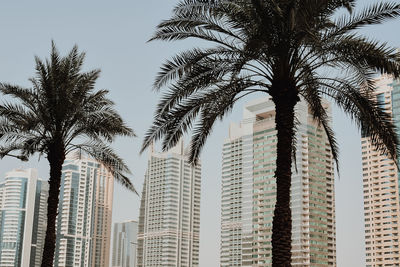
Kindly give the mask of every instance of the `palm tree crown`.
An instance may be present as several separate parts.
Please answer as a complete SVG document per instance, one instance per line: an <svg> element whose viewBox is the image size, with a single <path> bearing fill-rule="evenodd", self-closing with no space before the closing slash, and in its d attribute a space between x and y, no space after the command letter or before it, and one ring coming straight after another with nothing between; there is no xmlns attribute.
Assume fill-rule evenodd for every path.
<svg viewBox="0 0 400 267"><path fill-rule="evenodd" d="M400 74L400 54L383 43L369 39L355 31L367 25L379 24L400 15L400 4L380 1L360 11L355 12L356 0L183 0L174 8L172 17L160 23L151 40L173 41L194 38L213 45L209 47L200 47L181 52L163 64L154 84L156 90L167 87L158 105L154 121L145 138L142 151L154 141L162 139L163 150L173 147L185 132L193 132L190 154L190 160L195 163L216 120L221 119L231 110L236 101L252 93L263 92L270 95L276 107L275 119L278 138L276 167L277 195L272 242L273 248L273 266L290 266L290 231L291 227L290 206L291 154L295 131L295 120L294 107L301 97L308 103L310 111L316 121L324 128L331 146L332 155L337 163L338 151L336 140L330 125L328 116L322 104L322 98L329 98L340 108L370 137L377 148L395 158L398 142L391 119L378 104L373 96L374 89L373 78L377 72L390 74L397 78Z"/></svg>
<svg viewBox="0 0 400 267"><path fill-rule="evenodd" d="M107 90L94 91L95 83L100 73L99 69L82 73L82 67L85 57L85 53L79 53L76 45L66 57L60 57L53 42L50 59L44 62L36 57L36 77L30 79L33 88L25 88L8 84L0 84L0 91L5 95L14 98L14 102L6 102L0 105L0 156L13 156L26 161L31 155L37 153L46 155L50 165L50 186L48 204L48 220L42 266L52 266L53 262L55 235L55 221L58 206L61 171L66 154L74 150L82 151L101 162L114 174L114 178L130 190L137 192L127 176L130 172L126 164L109 146L116 136L134 136L133 131L124 122L114 108L114 103L107 98Z"/></svg>
<svg viewBox="0 0 400 267"><path fill-rule="evenodd" d="M84 52L79 54L76 45L67 57L61 58L53 42L52 47L51 59L45 62L36 57L36 65L37 77L29 79L32 83L33 88L24 88L9 84L0 84L0 92L16 99L19 103L8 102L0 105L0 135L4 145L0 150L1 156L9 155L24 160L35 153L48 154L55 141L61 141L64 147L65 154L77 149L85 152L104 163L112 169L116 179L131 190L136 191L125 174L130 174L129 169L107 144L113 141L116 135L127 136L134 136L133 132L124 122L120 116L113 108L114 103L107 98L107 90L94 91L95 83L100 74L100 70L95 70L83 73L81 71L85 56ZM20 155L11 155L12 151L17 151Z"/></svg>
<svg viewBox="0 0 400 267"><path fill-rule="evenodd" d="M157 91L168 84L169 89L163 96L157 108L154 124L148 132L143 145L143 149L147 148L152 141L163 137L163 149L173 147L184 132L193 126L195 118L199 117L194 129L191 157L192 161L196 160L215 120L224 116L238 99L253 92L265 92L271 95L279 94L278 87L287 87L296 96L301 95L310 104L316 119L327 126L325 113L319 104L322 96L333 99L356 123L371 135L378 146L395 156L395 141L389 117L385 115L373 99L371 94L374 89L372 79L376 72L393 74L397 78L400 74L399 55L395 49L357 34L353 31L367 25L379 24L390 18L398 17L400 13L400 4L381 2L356 13L353 10L356 1L334 0L277 1L257 0L184 0L177 5L171 18L160 23L156 32L150 40L165 40L169 41L194 38L212 42L216 46L209 48L194 48L177 55L163 65L154 83L154 87ZM347 8L352 13L338 18L334 16L340 8ZM362 108L356 104L361 101L365 101ZM360 85L366 85L360 90Z"/></svg>

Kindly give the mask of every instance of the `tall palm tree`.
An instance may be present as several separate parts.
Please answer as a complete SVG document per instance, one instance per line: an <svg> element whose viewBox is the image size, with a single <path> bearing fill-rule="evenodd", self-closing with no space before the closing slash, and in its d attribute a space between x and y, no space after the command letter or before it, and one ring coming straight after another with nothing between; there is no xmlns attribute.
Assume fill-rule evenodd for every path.
<svg viewBox="0 0 400 267"><path fill-rule="evenodd" d="M171 41L192 38L199 40L200 47L181 52L163 64L153 85L156 90L167 88L159 102L153 124L147 133L143 144L142 151L153 141L162 140L163 149L172 148L184 133L192 132L190 161L195 164L216 120L224 117L238 100L252 93L264 93L270 96L276 107L277 153L275 177L277 186L277 193L273 224L272 242L273 266L291 266L291 228L290 191L293 144L295 132L295 107L301 98L306 101L315 120L324 128L331 146L332 155L337 164L338 152L336 140L329 123L329 118L321 102L323 98L331 99L369 136L377 148L395 158L398 141L391 119L379 106L373 97L374 87L373 78L376 73L385 73L400 77L400 55L384 43L372 40L355 31L367 25L377 24L400 16L400 4L380 1L356 12L356 0L181 0L174 9L172 17L161 22L151 40Z"/></svg>
<svg viewBox="0 0 400 267"><path fill-rule="evenodd" d="M0 141L4 144L0 148L0 157L13 156L26 161L31 155L37 153L46 155L50 166L49 191L46 235L41 267L49 267L53 265L56 235L55 226L59 197L62 168L66 155L73 150L82 151L104 164L113 174L116 180L130 190L136 192L134 187L126 175L130 173L126 164L109 146L116 136L134 136L134 132L124 122L114 108L114 103L107 96L108 90L94 91L95 83L100 74L100 70L82 72L85 54L78 52L78 47L74 47L67 56L61 58L53 42L50 59L44 62L36 57L36 76L30 79L33 88L25 88L8 84L0 84L0 90L2 94L16 99L14 101L0 104Z"/></svg>

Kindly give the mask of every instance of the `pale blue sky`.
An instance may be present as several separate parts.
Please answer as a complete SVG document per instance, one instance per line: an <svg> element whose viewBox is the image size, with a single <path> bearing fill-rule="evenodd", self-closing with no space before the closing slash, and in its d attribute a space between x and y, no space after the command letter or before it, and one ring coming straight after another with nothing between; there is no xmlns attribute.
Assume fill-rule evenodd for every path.
<svg viewBox="0 0 400 267"><path fill-rule="evenodd" d="M34 75L34 56L47 57L49 53L51 40L54 40L63 54L75 44L82 50L87 52L86 69L101 68L103 73L97 84L97 88L106 88L111 91L110 96L116 103L121 114L138 135L135 139L119 139L114 147L126 160L134 173L132 180L140 192L148 159L146 153L140 157L138 153L144 133L150 125L158 96L151 89L152 80L162 61L181 49L194 46L196 42L146 43L158 22L167 18L177 1L165 0L125 1L47 1L37 0L35 1L1 1L0 6L0 81L29 86L28 78ZM337 133L341 149L341 178L336 180L337 247L338 267L359 267L364 266L362 191L360 139L360 135L345 116L334 109L334 127ZM205 267L217 267L219 263L220 197L221 153L222 143L228 132L228 126L231 121L240 121L244 101L235 107L231 115L227 116L223 122L217 124L202 154L203 173L202 182L200 266ZM138 218L139 198L116 185L113 215L114 221ZM371 28L365 32L370 36L379 40L385 40L394 46L400 46L400 22L396 21L381 27ZM25 164L13 159L0 160L0 177L4 177L4 173L16 167L29 167L38 168L41 177L47 179L48 175L47 161L43 157L40 162L36 159ZM374 2L371 0L361 0L360 2Z"/></svg>

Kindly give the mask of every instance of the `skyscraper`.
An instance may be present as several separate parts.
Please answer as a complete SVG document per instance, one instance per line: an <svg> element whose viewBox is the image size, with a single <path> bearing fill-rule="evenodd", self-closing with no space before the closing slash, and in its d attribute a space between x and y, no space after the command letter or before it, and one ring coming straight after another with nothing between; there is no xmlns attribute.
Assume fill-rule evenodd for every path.
<svg viewBox="0 0 400 267"><path fill-rule="evenodd" d="M242 266L271 266L272 260L271 242L273 213L276 199L276 184L274 176L275 168L277 139L274 119L275 113L273 101L266 99L258 99L246 105L244 109L243 119L240 125L232 124L229 130L229 137L225 140L223 148L222 179L221 250L221 267ZM292 266L336 266L335 237L334 178L332 158L328 141L324 132L313 120L305 103L301 101L296 107L296 115L299 122L296 135L297 145L295 167L293 166L291 194L292 224ZM330 114L329 104L324 103L326 108Z"/></svg>
<svg viewBox="0 0 400 267"><path fill-rule="evenodd" d="M167 267L194 267L199 266L199 239L200 217L200 186L201 172L200 165L194 167L189 164L186 157L182 141L180 141L176 147L165 153L157 153L152 149L148 163L148 168L145 177L141 202L139 222L138 249L138 267L160 266Z"/></svg>
<svg viewBox="0 0 400 267"><path fill-rule="evenodd" d="M82 159L77 159L72 156L65 160L62 172L62 180L60 192L60 198L57 221L57 237L56 241L55 266L60 267L80 266L81 267L93 267L98 266L105 267L109 266L110 241L111 231L113 188L114 177L105 167L94 160L86 158Z"/></svg>
<svg viewBox="0 0 400 267"><path fill-rule="evenodd" d="M136 259L137 243L138 225L138 221L125 221L127 222L114 223L113 238L112 267L136 267Z"/></svg>
<svg viewBox="0 0 400 267"><path fill-rule="evenodd" d="M40 267L47 221L47 209L48 187L48 183L37 179L37 172L34 168L25 170L19 169L7 173L4 182L0 183L0 266L5 267L22 267L26 266L35 267Z"/></svg>
<svg viewBox="0 0 400 267"><path fill-rule="evenodd" d="M366 259L366 266L370 267L375 266L398 266L400 259L400 244L399 240L400 230L399 178L399 174L394 162L386 155L379 151L373 146L369 137L363 134L361 141L362 151L362 162L364 205L365 237ZM397 128L397 134L400 134L400 83L387 76L380 76L376 81L376 99L379 103L387 112L393 116L395 124Z"/></svg>

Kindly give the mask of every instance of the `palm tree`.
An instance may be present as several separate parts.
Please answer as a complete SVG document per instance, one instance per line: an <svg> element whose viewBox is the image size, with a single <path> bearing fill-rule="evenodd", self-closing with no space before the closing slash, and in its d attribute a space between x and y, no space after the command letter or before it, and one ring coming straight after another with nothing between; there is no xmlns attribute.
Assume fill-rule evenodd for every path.
<svg viewBox="0 0 400 267"><path fill-rule="evenodd" d="M53 42L50 59L44 62L36 57L36 77L30 79L33 88L25 88L8 84L0 84L0 91L5 95L16 99L13 103L9 102L0 105L0 140L4 144L0 148L0 157L13 156L26 161L31 155L37 153L46 155L50 168L47 227L42 262L42 267L48 267L53 266L53 262L56 236L55 227L59 197L62 167L66 154L74 150L79 150L100 161L112 172L116 180L130 190L136 192L134 187L126 175L130 173L126 164L109 146L116 136L134 136L132 129L127 126L114 108L114 103L107 98L107 90L94 91L95 83L100 74L100 70L82 72L85 54L78 52L78 47L74 47L67 56L61 58Z"/></svg>
<svg viewBox="0 0 400 267"><path fill-rule="evenodd" d="M400 4L382 1L355 12L356 0L181 0L174 9L171 18L161 22L151 40L175 41L191 38L197 39L201 46L179 53L163 64L154 82L155 91L167 87L158 105L153 124L147 133L143 144L142 151L154 141L162 140L163 150L173 147L185 132L192 132L190 161L195 164L216 120L224 117L238 100L252 93L264 93L270 96L276 107L277 153L275 177L277 186L277 196L273 221L272 242L273 266L291 266L291 228L290 191L293 144L295 132L295 107L302 97L307 103L314 118L324 129L329 140L333 157L337 165L338 151L336 140L330 125L328 116L321 102L323 97L330 99L349 116L365 134L370 136L377 148L395 158L398 141L391 119L379 106L373 96L374 89L373 78L376 73L387 73L397 78L400 74L400 55L392 48L383 43L369 39L355 31L367 25L380 24L388 19L400 17Z"/></svg>

